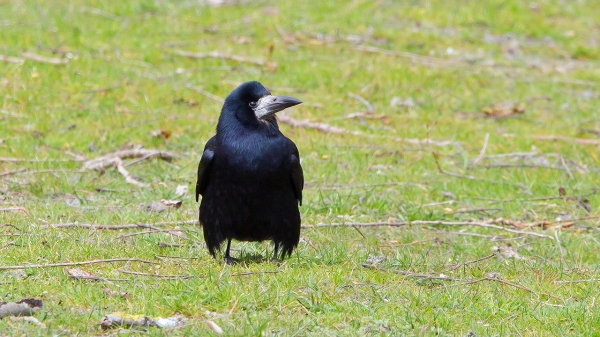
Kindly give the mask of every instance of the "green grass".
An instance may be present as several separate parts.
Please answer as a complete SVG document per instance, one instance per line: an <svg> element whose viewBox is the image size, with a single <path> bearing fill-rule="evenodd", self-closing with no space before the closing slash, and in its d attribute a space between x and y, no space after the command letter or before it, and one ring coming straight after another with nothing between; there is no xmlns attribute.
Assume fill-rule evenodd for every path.
<svg viewBox="0 0 600 337"><path fill-rule="evenodd" d="M0 61L0 157L32 159L28 162L0 162L0 265L44 264L124 257L150 260L157 263L105 263L79 267L101 277L130 279L113 283L74 280L61 268L24 269L26 274L0 271L0 302L41 297L46 307L36 317L47 327L6 319L0 320L1 335L121 335L118 330L101 331L97 325L105 314L116 312L166 317L181 313L188 325L169 331L152 328L149 335L206 335L212 333L204 324L207 318L221 326L227 335L326 335L466 335L470 331L479 336L600 335L600 310L595 303L600 293L597 282L564 283L559 281L600 279L597 231L600 197L589 195L590 214L573 199L531 200L558 196L562 186L569 196L592 193L600 181L600 146L538 139L548 135L599 140L589 129L600 130L600 29L596 21L600 3L550 0L525 1L307 1L301 2L251 1L223 7L204 6L202 1L128 1L124 2L76 1L0 1L0 55L18 57L24 51L71 60L61 67L29 60L21 64ZM564 230L531 228L525 230L552 236L548 239L477 227L412 226L400 227L319 227L302 229L302 241L291 258L280 264L261 262L257 255L269 256L273 248L267 243L234 243L248 262L230 267L210 258L205 248L162 232L121 238L144 229L116 231L42 227L47 224L73 222L110 225L186 221L198 217L192 192L181 198L174 193L179 184L194 188L196 169L205 141L213 135L221 104L186 87L190 84L222 98L246 80L259 80L275 93L294 96L306 102L289 113L293 118L325 123L349 130L343 135L279 125L300 149L306 182L302 209L303 225L425 220L462 221L501 218L529 223L567 217L580 219ZM150 188L140 188L127 184L116 170L81 172L69 152L91 158L135 145L171 151L181 156L171 163L150 159L127 168ZM519 164L511 157L500 159L485 157L475 166L487 133L489 137L485 155L535 151L537 167L486 168L484 164ZM175 50L214 52L268 60L275 66L264 67L218 59L189 59L173 54ZM506 101L524 104L525 114L501 119L484 118L483 108ZM149 214L139 206L163 199L183 199L181 209ZM490 258L452 270L454 265L479 259L508 244L526 259ZM346 119L347 114L365 111L365 106L348 93L363 96L384 119ZM119 273L119 269L167 275L193 275L191 279L167 280ZM357 50L357 45L418 54L418 58ZM447 146L419 145L401 140L428 138L460 144ZM448 276L461 281L441 281L397 274L392 271ZM201 229L193 225L177 226L190 239L202 241ZM532 292L493 280L464 284L499 272L502 280L528 288ZM438 172L432 151L445 171L482 180L460 178ZM415 102L413 107L390 106L394 97ZM103 288L130 293L127 298L105 295ZM362 267L374 257L383 257L376 270ZM150 135L156 129L172 133L167 140ZM177 247L160 247L159 242L177 243ZM483 207L488 211L459 213ZM28 172L2 175L22 169ZM450 204L448 192L457 198Z"/></svg>

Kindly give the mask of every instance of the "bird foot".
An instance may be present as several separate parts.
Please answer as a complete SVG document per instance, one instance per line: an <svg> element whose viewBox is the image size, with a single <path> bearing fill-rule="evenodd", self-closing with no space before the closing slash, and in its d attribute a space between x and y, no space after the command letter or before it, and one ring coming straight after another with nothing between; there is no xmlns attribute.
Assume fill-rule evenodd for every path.
<svg viewBox="0 0 600 337"><path fill-rule="evenodd" d="M225 263L229 265L233 265L237 263L239 259L228 256L225 256L224 259Z"/></svg>

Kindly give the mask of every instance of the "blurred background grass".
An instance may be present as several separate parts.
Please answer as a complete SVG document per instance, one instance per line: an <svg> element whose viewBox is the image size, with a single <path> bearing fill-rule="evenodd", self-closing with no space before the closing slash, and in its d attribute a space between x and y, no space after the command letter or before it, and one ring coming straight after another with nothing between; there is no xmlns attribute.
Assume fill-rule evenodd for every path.
<svg viewBox="0 0 600 337"><path fill-rule="evenodd" d="M95 325L107 312L120 311L165 317L180 312L190 323L171 335L205 334L204 319L213 319L230 335L417 335L488 335L593 334L599 315L594 303L598 292L593 282L559 283L569 279L597 279L597 222L599 198L594 193L599 181L599 80L600 2L546 0L542 1L375 1L287 2L146 1L114 2L90 1L0 1L0 111L0 221L1 225L0 250L2 264L52 263L116 257L135 257L159 261L159 266L103 264L83 269L105 277L125 277L118 268L172 275L195 275L193 279L169 281L140 276L111 287L131 293L127 300L102 293L107 284L73 280L61 269L27 269L25 274L0 273L0 290L6 301L36 296L45 299L44 328L1 320L0 328L8 334L102 334ZM179 222L197 218L197 205L190 194L180 198L174 191L179 184L194 189L196 166L205 143L213 134L223 98L241 82L258 79L275 94L295 96L306 102L288 113L293 119L324 123L347 130L339 134L280 124L281 130L299 146L306 178L303 224L411 220L481 221L500 217L530 225L547 221L549 240L478 228L453 227L363 228L306 228L297 254L280 266L261 262L227 268L208 257L205 248L163 233L120 238L125 232L49 228L42 225L71 222L117 225L130 223ZM180 156L172 163L151 159L127 167L148 189L127 184L116 170L78 172L81 161L134 146L172 151ZM416 279L361 267L368 261L383 268L472 280L492 273L535 290L531 293L492 281L468 285ZM494 247L507 247L508 242L526 259L496 257L449 272L453 266L489 255ZM265 63L261 65L218 58L191 59L177 55L178 50L201 53L216 52ZM181 209L147 213L146 204L163 199L184 200ZM269 244L235 244L247 256L268 255ZM196 225L171 224L193 240L203 241ZM62 66L33 60L23 52L66 62ZM440 173L431 152L438 154L440 167L463 178ZM570 198L535 200L559 196L560 186ZM183 245L175 247L160 246L161 241ZM357 95L373 106L371 114ZM540 293L555 293L560 302ZM567 137L553 142L542 138Z"/></svg>

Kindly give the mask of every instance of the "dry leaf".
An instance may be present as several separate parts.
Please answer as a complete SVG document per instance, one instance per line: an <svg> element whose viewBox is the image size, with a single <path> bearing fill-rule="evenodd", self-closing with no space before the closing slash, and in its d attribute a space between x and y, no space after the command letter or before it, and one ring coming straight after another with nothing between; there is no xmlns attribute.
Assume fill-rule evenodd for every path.
<svg viewBox="0 0 600 337"><path fill-rule="evenodd" d="M43 302L38 299L29 298L14 302L0 302L0 318L8 316L29 316L40 310L43 306Z"/></svg>
<svg viewBox="0 0 600 337"><path fill-rule="evenodd" d="M149 212L155 212L159 213L164 211L170 208L174 208L177 209L181 207L182 203L182 201L174 200L166 200L164 199L159 202L153 201L148 204L140 206L146 211Z"/></svg>
<svg viewBox="0 0 600 337"><path fill-rule="evenodd" d="M168 207L162 203L160 202L153 201L148 204L140 206L146 211L149 212L154 212L159 213L165 211Z"/></svg>
<svg viewBox="0 0 600 337"><path fill-rule="evenodd" d="M237 44L249 44L253 42L253 39L249 37L244 36L241 36L233 38L233 41Z"/></svg>
<svg viewBox="0 0 600 337"><path fill-rule="evenodd" d="M117 297L128 298L129 297L129 293L125 292L120 292L112 290L109 288L103 288L102 291L108 296L113 296Z"/></svg>
<svg viewBox="0 0 600 337"><path fill-rule="evenodd" d="M187 194L188 190L188 186L186 185L178 185L176 189L175 194L179 196L183 196L183 195Z"/></svg>
<svg viewBox="0 0 600 337"><path fill-rule="evenodd" d="M515 115L524 114L525 110L524 104L520 103L519 104L509 101L498 103L492 106L482 108L482 111L486 116L492 118L496 118L511 117Z"/></svg>
<svg viewBox="0 0 600 337"><path fill-rule="evenodd" d="M157 137L165 139L169 139L171 135L171 132L166 130L162 130L158 129L160 130L155 130L150 132L150 135L154 137Z"/></svg>
<svg viewBox="0 0 600 337"><path fill-rule="evenodd" d="M504 257L508 259L513 258L517 260L529 260L529 259L522 256L519 253L512 249L512 245L508 244L506 246L502 246L498 247L495 246L491 249L495 252L497 252Z"/></svg>
<svg viewBox="0 0 600 337"><path fill-rule="evenodd" d="M34 324L44 329L47 327L36 318L34 317L15 317L11 316L10 319L13 322L22 321Z"/></svg>
<svg viewBox="0 0 600 337"><path fill-rule="evenodd" d="M417 105L416 104L412 97L409 97L405 99L403 99L399 97L393 97L390 103L391 108L392 107L398 107L413 108Z"/></svg>
<svg viewBox="0 0 600 337"><path fill-rule="evenodd" d="M559 187L558 191L560 196L564 196L566 195L566 191L564 187Z"/></svg>
<svg viewBox="0 0 600 337"><path fill-rule="evenodd" d="M168 207L172 207L177 209L181 207L182 203L182 201L176 200L167 200L163 199L162 201L161 199L161 203Z"/></svg>
<svg viewBox="0 0 600 337"><path fill-rule="evenodd" d="M214 322L210 320L208 320L207 319L206 324L211 330L220 335L221 334L223 334L223 331L221 327Z"/></svg>
<svg viewBox="0 0 600 337"><path fill-rule="evenodd" d="M577 205L581 208L589 215L590 215L592 211L592 207L588 199L582 199L584 200L579 200Z"/></svg>
<svg viewBox="0 0 600 337"><path fill-rule="evenodd" d="M185 323L181 317L176 316L165 318L159 317L155 319L144 315L135 315L119 312L105 315L99 325L104 329L114 328L122 326L128 328L141 328L156 327L167 328L179 326Z"/></svg>
<svg viewBox="0 0 600 337"><path fill-rule="evenodd" d="M73 269L66 268L66 270L68 274L71 278L77 279L94 280L99 280L102 278L98 276L88 272L82 270L78 268L71 268Z"/></svg>

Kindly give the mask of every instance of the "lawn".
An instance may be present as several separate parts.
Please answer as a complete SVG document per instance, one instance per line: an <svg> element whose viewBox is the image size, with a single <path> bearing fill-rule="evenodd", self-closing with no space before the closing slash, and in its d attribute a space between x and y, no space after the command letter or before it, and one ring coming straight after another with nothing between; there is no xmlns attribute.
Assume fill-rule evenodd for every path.
<svg viewBox="0 0 600 337"><path fill-rule="evenodd" d="M551 0L423 1L208 1L0 1L0 303L39 298L44 304L30 319L0 318L0 335L188 335L275 336L437 335L442 336L600 336L599 286L600 143L600 2ZM293 256L280 263L269 262L272 244L233 242L234 254L244 261L232 267L210 257L197 224L198 206L194 199L196 170L205 142L213 135L223 100L238 84L250 80L259 80L276 95L295 96L305 103L282 114L280 129L299 147L305 178L301 241ZM174 328L100 328L103 317L111 313L178 318L183 323ZM161 200L181 201L180 207L165 205Z"/></svg>

